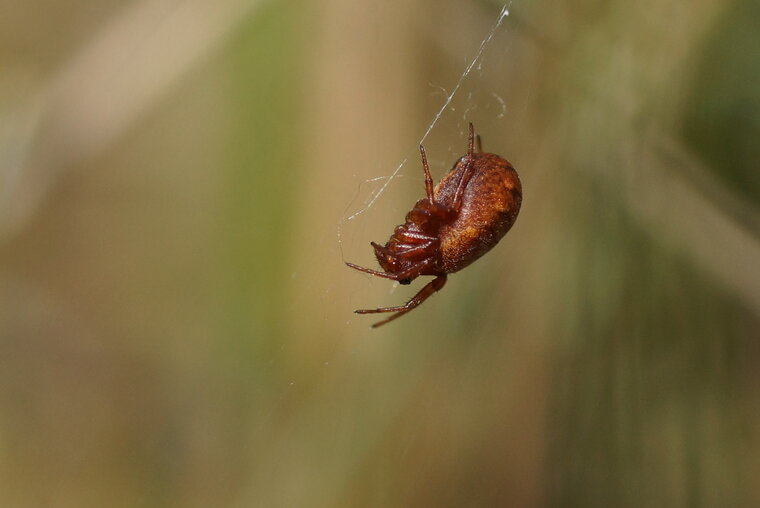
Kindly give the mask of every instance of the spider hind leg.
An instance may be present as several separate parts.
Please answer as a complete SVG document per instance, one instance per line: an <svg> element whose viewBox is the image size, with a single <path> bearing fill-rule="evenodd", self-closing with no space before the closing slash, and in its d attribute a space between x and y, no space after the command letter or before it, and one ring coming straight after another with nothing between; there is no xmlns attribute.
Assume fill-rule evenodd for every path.
<svg viewBox="0 0 760 508"><path fill-rule="evenodd" d="M372 325L374 329L393 320L411 311L422 303L445 285L447 278L447 274L441 274L427 284L413 297L405 305L374 309L364 309L356 310L355 313L360 314L368 314L377 313L394 312L394 314L387 318Z"/></svg>

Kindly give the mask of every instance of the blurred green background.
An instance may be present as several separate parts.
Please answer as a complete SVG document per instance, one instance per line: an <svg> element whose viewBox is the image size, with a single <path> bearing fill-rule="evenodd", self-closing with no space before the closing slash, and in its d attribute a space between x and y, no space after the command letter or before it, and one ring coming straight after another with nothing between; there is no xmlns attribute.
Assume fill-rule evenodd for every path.
<svg viewBox="0 0 760 508"><path fill-rule="evenodd" d="M501 25L491 33L503 4L495 1L107 0L0 0L0 507L411 506L760 507L760 3L753 0L512 1ZM377 330L351 310L403 303L423 282L406 288L350 271L344 260L375 267L369 241L384 242L424 189L416 146L488 35L482 54L425 140L436 181L465 150L468 121L482 134L485 149L506 157L518 168L524 185L524 206L514 228L490 254L450 279L446 288L408 316Z"/></svg>

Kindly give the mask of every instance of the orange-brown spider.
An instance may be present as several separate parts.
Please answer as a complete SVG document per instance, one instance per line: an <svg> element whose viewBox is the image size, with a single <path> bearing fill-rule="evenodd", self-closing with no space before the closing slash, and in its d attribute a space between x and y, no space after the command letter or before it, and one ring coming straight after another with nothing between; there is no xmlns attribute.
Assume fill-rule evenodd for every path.
<svg viewBox="0 0 760 508"><path fill-rule="evenodd" d="M470 122L468 152L458 160L452 169L434 189L424 147L419 145L425 177L426 197L418 201L406 216L404 224L396 227L385 247L371 241L376 257L383 271L366 268L347 262L348 266L359 271L408 284L420 275L436 276L404 305L374 309L355 310L359 314L395 312L391 316L371 326L378 327L412 310L445 285L448 274L459 271L473 262L497 244L513 225L519 212L522 199L522 189L518 174L508 161L497 155L483 152L479 135L477 139L478 152L474 151L475 141L474 128Z"/></svg>

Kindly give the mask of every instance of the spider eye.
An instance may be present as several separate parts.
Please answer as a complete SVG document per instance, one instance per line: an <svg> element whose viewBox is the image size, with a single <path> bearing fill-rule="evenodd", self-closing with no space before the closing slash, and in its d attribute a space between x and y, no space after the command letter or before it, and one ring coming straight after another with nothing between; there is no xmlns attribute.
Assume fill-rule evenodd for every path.
<svg viewBox="0 0 760 508"><path fill-rule="evenodd" d="M411 284L412 280L408 278L406 279L402 279L398 281L399 283L403 285L407 285Z"/></svg>

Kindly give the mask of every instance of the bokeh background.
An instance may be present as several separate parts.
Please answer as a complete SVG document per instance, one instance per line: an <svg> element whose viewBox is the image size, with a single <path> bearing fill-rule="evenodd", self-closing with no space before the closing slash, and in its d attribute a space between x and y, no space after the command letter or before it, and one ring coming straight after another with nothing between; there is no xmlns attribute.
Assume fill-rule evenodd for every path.
<svg viewBox="0 0 760 508"><path fill-rule="evenodd" d="M492 506L663 507L760 506L760 3L753 0L575 0L512 0L498 27L501 1L206 0L0 0L0 507ZM519 169L524 187L524 207L512 232L482 260L450 278L446 288L408 316L376 330L352 309L400 304L421 286L401 287L351 271L343 261L375 266L369 241L384 242L424 189L416 145L424 137L436 181L464 151L468 121L483 135L484 147L507 158Z"/></svg>

